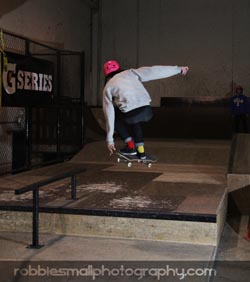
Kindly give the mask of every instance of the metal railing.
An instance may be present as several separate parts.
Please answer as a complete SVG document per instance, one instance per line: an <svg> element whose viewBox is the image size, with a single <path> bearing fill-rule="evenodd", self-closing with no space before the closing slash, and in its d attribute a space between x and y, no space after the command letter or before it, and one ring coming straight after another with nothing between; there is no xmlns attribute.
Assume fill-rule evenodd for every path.
<svg viewBox="0 0 250 282"><path fill-rule="evenodd" d="M39 243L39 189L42 187L54 182L67 178L71 178L71 199L76 200L76 175L80 173L84 172L87 170L84 168L78 168L80 169L75 169L55 176L30 184L18 189L15 189L15 195L19 195L32 191L33 193L33 204L32 211L33 215L32 224L32 244L27 247L29 248L35 249L39 249L44 246L40 244Z"/></svg>
<svg viewBox="0 0 250 282"><path fill-rule="evenodd" d="M21 57L21 62L25 62L30 59L45 62L53 67L53 100L44 104L36 100L29 104L29 98L19 100L13 104L12 102L3 103L0 108L0 146L2 149L0 152L0 175L11 173L15 173L56 162L67 160L82 148L85 129L84 112L84 91L85 63L84 52L77 52L65 50L61 50L12 33L8 31L3 30L4 51L10 63L19 63ZM0 65L0 71L4 67Z"/></svg>

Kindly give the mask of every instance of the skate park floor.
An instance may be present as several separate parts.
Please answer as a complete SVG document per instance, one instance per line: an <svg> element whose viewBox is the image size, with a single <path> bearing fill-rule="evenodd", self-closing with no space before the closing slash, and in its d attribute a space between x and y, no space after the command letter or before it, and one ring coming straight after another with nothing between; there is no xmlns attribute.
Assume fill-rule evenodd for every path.
<svg viewBox="0 0 250 282"><path fill-rule="evenodd" d="M180 213L188 215L201 215L205 221L211 221L217 210L226 188L226 178L228 153L229 149L228 143L219 142L219 143L200 144L197 151L197 144L193 146L189 143L176 144L176 142L169 142L167 146L165 141L149 141L148 146L154 154L160 158L150 169L145 164L135 164L129 169L124 162L118 164L115 156L110 157L104 141L88 143L71 161L1 178L0 189L0 206L19 207L26 208L32 206L32 192L19 196L14 195L14 190L23 186L75 168L85 168L86 172L80 174L77 178L77 201L71 201L70 196L70 185L67 180L56 182L41 190L40 195L41 207L83 209L95 209L123 211L142 211L156 213ZM176 146L178 146L182 147L178 155L176 151Z"/></svg>
<svg viewBox="0 0 250 282"><path fill-rule="evenodd" d="M31 193L20 196L15 196L13 190L73 168L86 168L86 171L77 177L77 201L71 201L70 196L70 186L68 181L61 181L51 184L41 191L40 207L55 208L61 207L78 211L83 208L88 211L92 210L96 211L100 209L122 214L124 210L132 214L149 213L153 216L175 216L180 214L190 220L198 217L202 221L214 221L222 198L226 191L226 178L230 146L230 141L226 140L214 141L182 140L178 142L174 140L147 140L148 147L151 153L159 157L159 161L149 169L140 163L129 168L124 164L118 164L115 156L109 157L104 141L90 142L71 161L27 172L17 175L2 177L0 183L0 205L2 210L30 210L32 203L32 197ZM89 261L132 261L172 261L176 260L199 261L211 261L215 259L219 261L250 261L250 250L249 243L244 238L244 227L239 234L226 222L219 246L170 242L135 239L113 238L89 236L76 236L47 234L41 233L40 241L45 243L45 247L39 250L32 250L25 248L31 240L32 233L28 232L0 232L1 261L37 261L42 260ZM223 272L218 279L212 281L230 281L227 273ZM243 273L245 266L238 265L238 269L241 273L241 281L247 277ZM117 148L123 145L118 143ZM247 224L242 222L243 227Z"/></svg>
<svg viewBox="0 0 250 282"><path fill-rule="evenodd" d="M208 241L199 241L204 238L196 238L198 234L194 229L189 237L178 239L179 233L177 228L174 234L164 229L163 234L168 233L168 239L174 238L179 241L207 244L216 244L217 233L216 229L218 212L224 206L226 190L226 176L229 151L230 147L228 141L191 141L184 140L180 141L172 140L148 140L147 145L151 153L159 158L158 162L149 168L143 164L135 164L130 168L124 163L118 163L114 154L111 158L107 151L105 141L89 142L84 148L69 161L62 163L1 178L0 207L2 211L31 211L32 203L32 192L18 196L14 194L14 190L29 184L70 170L74 168L83 168L87 170L77 176L77 200L70 200L70 184L68 180L57 181L40 190L40 208L47 212L61 212L79 214L166 220L177 220L178 228L184 228L184 221L191 227L197 223L201 224L196 226ZM148 235L144 229L139 236ZM118 148L123 145L118 143ZM118 229L118 235L122 234Z"/></svg>

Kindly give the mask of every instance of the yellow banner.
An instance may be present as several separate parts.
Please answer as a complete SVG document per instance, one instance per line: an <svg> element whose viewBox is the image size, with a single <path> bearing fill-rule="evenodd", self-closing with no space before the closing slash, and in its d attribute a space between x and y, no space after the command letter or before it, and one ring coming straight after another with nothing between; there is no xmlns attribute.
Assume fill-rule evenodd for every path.
<svg viewBox="0 0 250 282"><path fill-rule="evenodd" d="M8 61L7 56L4 51L4 44L3 33L1 29L0 34L0 108L2 105L2 75L3 71L7 71L7 69Z"/></svg>

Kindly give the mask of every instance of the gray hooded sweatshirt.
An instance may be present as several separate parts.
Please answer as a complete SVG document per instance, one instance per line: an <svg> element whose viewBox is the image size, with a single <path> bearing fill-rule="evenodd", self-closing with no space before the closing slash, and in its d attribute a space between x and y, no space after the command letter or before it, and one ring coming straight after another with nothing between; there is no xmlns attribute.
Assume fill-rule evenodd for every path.
<svg viewBox="0 0 250 282"><path fill-rule="evenodd" d="M117 74L108 81L105 86L103 92L103 108L104 114L106 121L106 128L107 136L106 140L108 144L113 144L114 142L113 136L114 132L115 115L114 106L118 107L121 111L125 113L137 108L148 105L150 105L151 99L148 92L145 88L142 83L143 82L170 77L175 75L181 73L181 67L175 66L154 66L150 67L141 67L137 69L131 69L123 71Z"/></svg>

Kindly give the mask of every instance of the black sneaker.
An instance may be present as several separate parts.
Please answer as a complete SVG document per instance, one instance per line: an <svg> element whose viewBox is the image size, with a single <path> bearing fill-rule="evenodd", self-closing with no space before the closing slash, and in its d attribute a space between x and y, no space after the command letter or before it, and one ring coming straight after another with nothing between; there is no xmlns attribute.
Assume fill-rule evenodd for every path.
<svg viewBox="0 0 250 282"><path fill-rule="evenodd" d="M141 153L137 152L137 154L138 158L143 160L146 159L146 154L145 153Z"/></svg>
<svg viewBox="0 0 250 282"><path fill-rule="evenodd" d="M126 146L125 148L121 149L120 148L120 153L124 155L136 155L137 153L136 149L134 148L135 149L131 149Z"/></svg>

